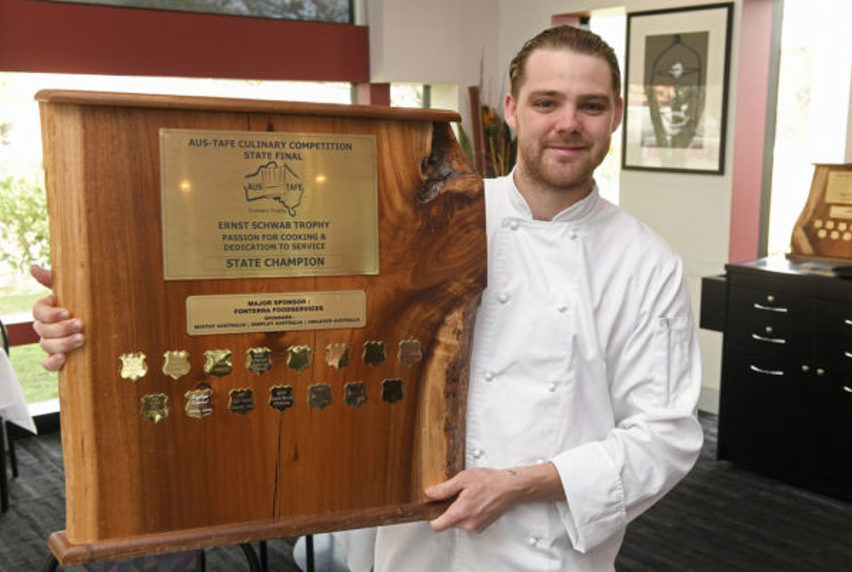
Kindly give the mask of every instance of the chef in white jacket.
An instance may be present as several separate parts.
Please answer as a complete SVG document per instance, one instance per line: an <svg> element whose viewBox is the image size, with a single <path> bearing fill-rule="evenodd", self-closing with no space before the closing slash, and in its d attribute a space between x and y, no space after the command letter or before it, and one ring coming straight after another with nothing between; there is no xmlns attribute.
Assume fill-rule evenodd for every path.
<svg viewBox="0 0 852 572"><path fill-rule="evenodd" d="M567 26L548 30L526 43L510 66L511 92L505 97L505 118L518 136L518 160L512 175L486 182L488 281L475 322L467 414L466 470L426 490L431 499L455 499L445 513L434 520L379 528L375 546L375 571L397 571L612 570L628 522L668 492L695 463L703 438L695 414L700 384L700 366L697 342L681 261L660 237L638 220L600 197L592 175L609 149L611 135L621 122L620 74L613 50L594 34ZM82 326L48 298L35 305L36 328L49 355L44 366L60 368L66 352L83 343Z"/></svg>
<svg viewBox="0 0 852 572"><path fill-rule="evenodd" d="M628 522L669 491L693 467L703 439L695 414L700 385L700 359L682 263L670 248L653 230L599 196L592 174L603 159L623 113L618 65L611 48L594 34L565 26L545 31L524 46L510 66L511 93L505 97L505 118L518 136L518 162L511 176L485 182L489 280L476 317L467 410L466 470L426 491L434 499L456 498L444 514L432 522L383 527L377 534L376 571L612 570Z"/></svg>

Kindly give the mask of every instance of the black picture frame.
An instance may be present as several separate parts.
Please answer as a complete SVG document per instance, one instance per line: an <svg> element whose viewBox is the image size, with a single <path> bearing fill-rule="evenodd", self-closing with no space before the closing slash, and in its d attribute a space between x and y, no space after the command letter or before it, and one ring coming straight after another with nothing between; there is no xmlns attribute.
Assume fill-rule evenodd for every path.
<svg viewBox="0 0 852 572"><path fill-rule="evenodd" d="M720 175L724 174L730 61L730 49L733 21L733 2L680 8L628 13L625 67L625 94L622 165L623 169Z"/></svg>

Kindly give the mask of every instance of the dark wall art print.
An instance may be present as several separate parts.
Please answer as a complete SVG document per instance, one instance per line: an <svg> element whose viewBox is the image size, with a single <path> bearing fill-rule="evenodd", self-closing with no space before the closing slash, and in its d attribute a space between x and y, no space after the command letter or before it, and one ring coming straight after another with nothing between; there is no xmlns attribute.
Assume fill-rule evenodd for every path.
<svg viewBox="0 0 852 572"><path fill-rule="evenodd" d="M718 174L724 173L724 160L728 73L730 53L729 42L732 20L732 3L679 9L632 13L628 15L627 62L623 165L624 169L637 169Z"/></svg>

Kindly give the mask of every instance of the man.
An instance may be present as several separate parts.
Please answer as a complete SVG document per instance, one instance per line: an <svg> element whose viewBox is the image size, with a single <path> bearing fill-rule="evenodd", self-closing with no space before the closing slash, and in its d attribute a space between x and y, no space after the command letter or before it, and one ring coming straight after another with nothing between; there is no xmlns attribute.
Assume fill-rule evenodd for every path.
<svg viewBox="0 0 852 572"><path fill-rule="evenodd" d="M598 195L592 173L603 159L623 113L618 65L611 48L593 33L566 27L549 29L525 44L510 66L511 92L505 97L505 118L518 135L518 163L510 176L486 182L488 280L475 323L467 413L466 469L449 480L426 489L432 499L456 498L444 514L433 520L380 528L375 547L376 571L499 570L611 570L628 522L665 494L693 465L703 440L695 412L700 383L698 349L681 262L654 232ZM47 299L33 308L49 367L61 365L63 352L82 342L79 325Z"/></svg>

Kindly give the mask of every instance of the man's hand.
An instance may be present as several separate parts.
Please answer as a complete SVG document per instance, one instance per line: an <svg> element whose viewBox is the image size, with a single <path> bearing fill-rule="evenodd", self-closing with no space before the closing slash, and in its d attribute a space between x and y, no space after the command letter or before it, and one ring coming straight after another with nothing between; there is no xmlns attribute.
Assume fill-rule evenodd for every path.
<svg viewBox="0 0 852 572"><path fill-rule="evenodd" d="M50 371L57 371L64 365L67 353L83 345L84 341L82 321L72 318L68 309L57 307L55 297L51 294L35 302L33 307L34 329L41 338L40 345L49 356L43 361L43 367ZM38 266L32 266L30 270L33 277L41 284L48 288L52 288L52 277L50 271Z"/></svg>
<svg viewBox="0 0 852 572"><path fill-rule="evenodd" d="M444 500L458 494L456 499L442 515L429 523L434 531L441 531L451 527L457 527L477 534L482 532L514 505L525 502L564 500L564 493L557 470L552 463L544 463L540 465L503 469L478 468L465 470L444 482L426 489L425 493L431 500Z"/></svg>

